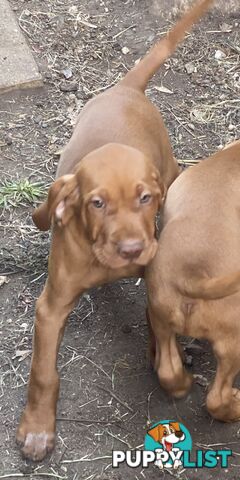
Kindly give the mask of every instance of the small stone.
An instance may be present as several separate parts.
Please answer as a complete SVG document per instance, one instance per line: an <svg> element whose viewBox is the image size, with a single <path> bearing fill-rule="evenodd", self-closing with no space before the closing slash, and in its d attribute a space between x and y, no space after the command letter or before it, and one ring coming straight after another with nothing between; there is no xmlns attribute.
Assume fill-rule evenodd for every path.
<svg viewBox="0 0 240 480"><path fill-rule="evenodd" d="M78 11L78 7L73 5L73 6L70 7L68 11L69 14L74 16L77 15Z"/></svg>
<svg viewBox="0 0 240 480"><path fill-rule="evenodd" d="M128 54L130 51L128 47L124 46L124 48L123 46L121 50L124 55Z"/></svg>
<svg viewBox="0 0 240 480"><path fill-rule="evenodd" d="M207 378L199 374L194 374L194 378L196 383L201 386L204 387L208 386L208 382Z"/></svg>
<svg viewBox="0 0 240 480"><path fill-rule="evenodd" d="M197 71L197 69L195 65L191 62L190 62L186 64L185 63L185 68L187 72L187 74L189 74L196 73Z"/></svg>
<svg viewBox="0 0 240 480"><path fill-rule="evenodd" d="M185 359L185 362L184 362L186 366L190 366L190 368L193 364L193 359L192 355L187 355Z"/></svg>
<svg viewBox="0 0 240 480"><path fill-rule="evenodd" d="M78 84L75 82L62 82L60 85L60 90L63 92L70 92L77 91L78 89Z"/></svg>
<svg viewBox="0 0 240 480"><path fill-rule="evenodd" d="M9 280L8 280L7 276L0 276L0 286L5 285L3 284L8 283Z"/></svg>
<svg viewBox="0 0 240 480"><path fill-rule="evenodd" d="M230 124L228 128L229 131L231 131L235 130L236 127L232 124Z"/></svg>
<svg viewBox="0 0 240 480"><path fill-rule="evenodd" d="M40 124L42 120L41 116L37 115L34 117L34 121L36 124Z"/></svg>
<svg viewBox="0 0 240 480"><path fill-rule="evenodd" d="M128 334L132 332L132 328L128 325L127 324L122 326L122 331L124 334Z"/></svg>
<svg viewBox="0 0 240 480"><path fill-rule="evenodd" d="M10 145L8 146L12 145L13 141L11 137L8 135L6 135L4 139L7 145Z"/></svg>
<svg viewBox="0 0 240 480"><path fill-rule="evenodd" d="M74 93L70 93L68 99L70 104L71 103L75 103L76 101L76 95Z"/></svg>
<svg viewBox="0 0 240 480"><path fill-rule="evenodd" d="M67 68L65 69L64 70L63 68L62 73L67 80L71 78L73 75L71 68Z"/></svg>
<svg viewBox="0 0 240 480"><path fill-rule="evenodd" d="M225 58L226 56L226 54L221 50L216 50L215 53L215 59L217 60L221 60Z"/></svg>

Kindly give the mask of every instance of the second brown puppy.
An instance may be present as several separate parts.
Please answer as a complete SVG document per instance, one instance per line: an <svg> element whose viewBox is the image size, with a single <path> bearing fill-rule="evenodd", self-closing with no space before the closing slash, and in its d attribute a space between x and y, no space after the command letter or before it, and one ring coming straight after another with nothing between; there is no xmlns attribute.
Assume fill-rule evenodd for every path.
<svg viewBox="0 0 240 480"><path fill-rule="evenodd" d="M212 416L223 421L240 420L240 391L233 387L233 382L240 369L240 323L239 319L240 297L240 140L180 175L168 191L163 218L163 227L156 256L146 270L145 276L148 290L148 310L151 340L151 356L161 384L172 396L181 397L187 393L192 383L192 377L184 368L180 351L175 334L207 339L212 344L214 353L217 359L217 371L216 376L207 396L207 407Z"/></svg>

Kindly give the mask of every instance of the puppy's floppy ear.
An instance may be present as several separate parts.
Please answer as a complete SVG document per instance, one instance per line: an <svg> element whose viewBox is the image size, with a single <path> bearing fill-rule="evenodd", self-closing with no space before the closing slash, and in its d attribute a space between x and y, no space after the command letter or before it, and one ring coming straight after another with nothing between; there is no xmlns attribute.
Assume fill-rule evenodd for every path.
<svg viewBox="0 0 240 480"><path fill-rule="evenodd" d="M160 209L165 199L167 191L167 189L165 185L162 180L161 176L158 170L155 168L152 174L152 176L157 185L157 186L160 191L159 203L159 207Z"/></svg>
<svg viewBox="0 0 240 480"><path fill-rule="evenodd" d="M161 179L160 177L159 179L159 186L161 194L160 193L161 197L161 200L160 207L162 206L165 200L167 192L167 188L166 186Z"/></svg>
<svg viewBox="0 0 240 480"><path fill-rule="evenodd" d="M149 430L148 431L147 433L157 442L158 442L162 441L160 439L161 436L160 427L159 425Z"/></svg>
<svg viewBox="0 0 240 480"><path fill-rule="evenodd" d="M40 230L45 231L50 228L52 219L53 219L61 226L65 226L73 215L74 211L74 207L79 199L79 191L76 176L72 174L65 175L56 180L49 189L48 196L45 202L35 209L32 216L35 224Z"/></svg>

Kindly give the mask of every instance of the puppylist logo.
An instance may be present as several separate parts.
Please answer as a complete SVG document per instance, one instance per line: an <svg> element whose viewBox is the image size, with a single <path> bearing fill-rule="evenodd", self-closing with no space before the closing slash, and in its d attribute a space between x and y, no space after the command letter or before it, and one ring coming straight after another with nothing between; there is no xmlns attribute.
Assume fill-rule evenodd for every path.
<svg viewBox="0 0 240 480"><path fill-rule="evenodd" d="M145 437L144 446L144 450L128 451L112 451L112 464L113 468L119 468L121 464L126 463L129 467L134 468L140 467L147 468L151 465L155 465L161 470L165 469L192 468L207 468L212 469L218 466L222 468L227 468L229 459L232 455L232 450L197 450L194 459L192 453L192 439L189 431L184 425L178 422L167 420L163 420L152 426L148 431Z"/></svg>

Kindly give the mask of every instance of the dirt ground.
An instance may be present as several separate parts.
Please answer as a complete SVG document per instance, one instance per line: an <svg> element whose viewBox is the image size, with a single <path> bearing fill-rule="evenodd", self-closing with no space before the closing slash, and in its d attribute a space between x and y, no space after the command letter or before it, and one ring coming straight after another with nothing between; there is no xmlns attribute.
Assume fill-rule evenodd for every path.
<svg viewBox="0 0 240 480"><path fill-rule="evenodd" d="M207 386L215 373L215 363L208 344L191 339L180 339L185 349L188 367L196 376L194 387L186 400L174 401L159 388L157 378L146 361L147 335L145 316L145 291L143 282L125 280L90 291L82 298L69 320L59 356L61 387L57 418L57 443L55 451L39 465L22 460L14 439L16 427L25 402L31 351L35 301L46 279L49 235L38 232L31 220L32 205L22 205L5 210L0 219L0 275L7 275L8 282L1 286L0 353L0 479L5 478L54 478L64 480L134 480L177 477L186 480L240 480L240 423L225 425L211 419L204 406ZM88 99L116 82L120 77L172 23L174 17L169 9L170 2L153 0L85 0L73 2L69 0L11 0L11 4L27 37L44 78L44 88L37 91L14 92L0 97L0 117L1 181L21 178L41 181L46 189L54 177L59 151L70 137L77 112ZM217 8L207 15L149 85L147 93L161 111L167 124L175 154L180 159L201 159L239 135L240 116L239 111L239 57L240 53L239 32L240 19L238 8L228 11ZM110 465L112 449L129 449L142 446L147 428L153 422L173 418L185 424L191 432L195 448L230 448L235 452L228 470L185 471L178 473L160 473L155 467L140 471L124 466L115 472Z"/></svg>

